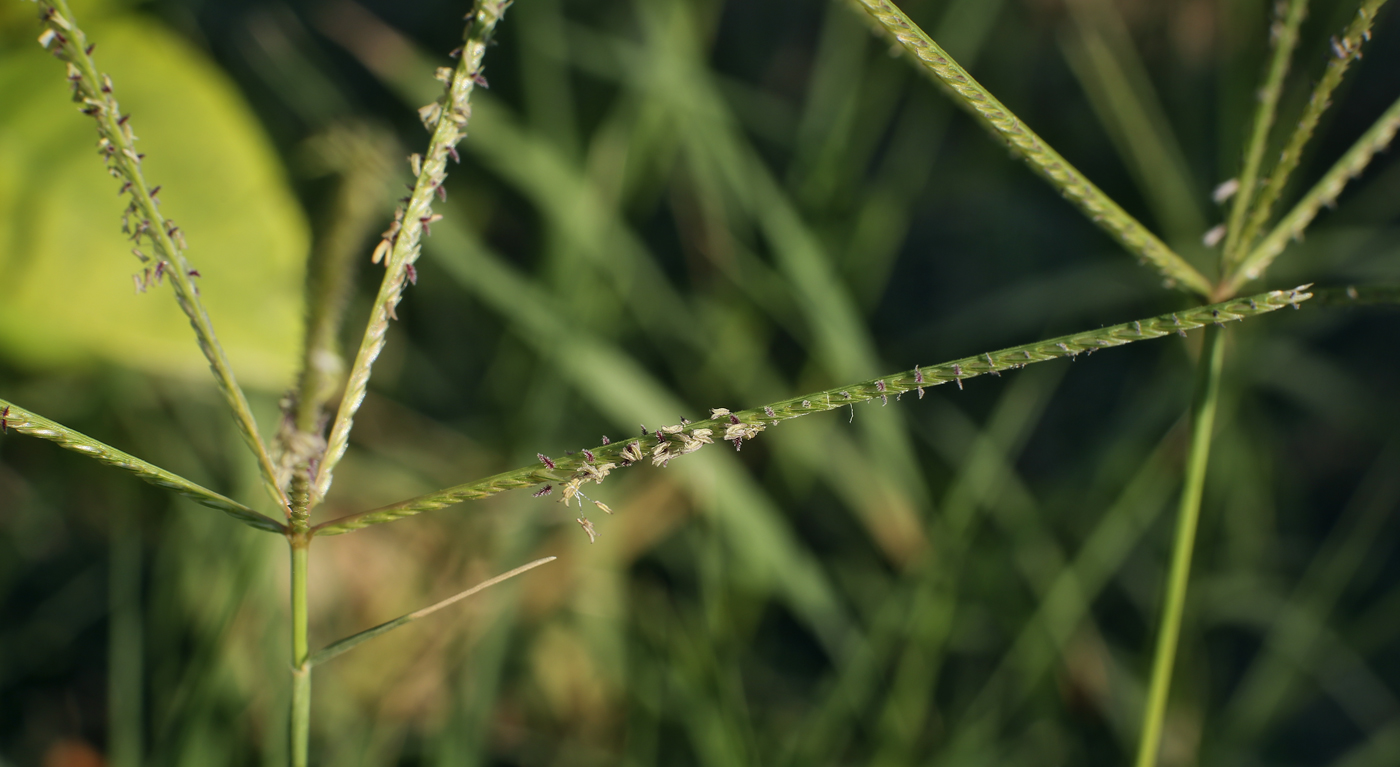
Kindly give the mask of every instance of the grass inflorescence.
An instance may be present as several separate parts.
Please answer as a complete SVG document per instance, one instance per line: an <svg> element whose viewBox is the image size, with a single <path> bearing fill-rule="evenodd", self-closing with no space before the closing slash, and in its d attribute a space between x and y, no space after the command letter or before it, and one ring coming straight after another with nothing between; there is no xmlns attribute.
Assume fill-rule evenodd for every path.
<svg viewBox="0 0 1400 767"><path fill-rule="evenodd" d="M1384 0L1364 0L1330 48L1325 69L1273 162L1271 148L1309 5L1303 0L1278 3L1270 32L1273 44L1235 178L1218 188L1216 202L1231 200L1225 223L1205 236L1210 248L1223 241L1219 279L1211 280L1166 243L1201 221L1199 212L1166 217L1166 240L1139 222L976 79L892 1L851 0L847 3L981 125L1123 248L1191 298L1185 306L1156 316L999 349L776 400L772 396L880 370L851 284L876 295L901 225L894 202L920 186L905 167L921 139L916 120L854 136L871 111L896 114L896 94L854 88L861 41L833 21L817 76L830 89L803 108L796 177L816 179L795 202L727 111L733 98L760 112L773 104L726 89L699 73L688 6L647 3L639 11L645 44L593 35L563 23L553 7L521 9L528 64L539 77L530 101L550 139L527 135L487 93L486 56L510 0L476 0L452 64L416 78L408 43L366 18L350 31L323 17L322 27L401 93L440 92L416 114L429 135L426 148L407 157L413 180L371 253L358 252L383 190L391 141L366 128L326 132L344 179L331 216L344 225L319 242L308 276L308 332L296 385L283 401L284 420L272 445L265 444L201 300L183 231L160 210L161 186L147 184L133 126L65 1L42 2L40 45L63 61L78 109L98 124L98 151L127 201L122 228L141 264L134 282L141 293L170 281L275 508L265 513L1 399L0 431L47 440L217 510L288 542L291 670L285 748L292 767L311 763L313 670L342 653L559 558L531 556L528 536L517 536L471 589L316 648L312 640L311 548L316 541L515 489L567 505L590 543L600 534L588 507L614 512L594 488L625 467L716 466L686 456L741 447L789 421L824 412L870 419L863 443L831 427L819 446L774 435L777 475L830 488L859 514L882 561L838 587L858 595L875 586L883 601L847 611L827 573L735 467L689 482L727 485L700 501L737 553L704 550L702 592L732 600L758 582L782 599L838 673L792 731L806 734L776 753L833 756L860 732L875 733L875 764L915 762L931 720L963 726L947 737L949 753L973 753L1030 698L1036 677L1063 660L1067 695L1129 701L1112 714L1122 750L1147 767L1183 739L1171 732L1172 681L1185 641L1193 567L1222 411L1228 324L1299 304L1396 304L1395 285L1367 284L1241 294L1391 142L1400 124L1399 100L1277 221L1271 221L1330 102L1367 43ZM527 466L315 523L312 517L331 489L380 358L434 226L457 253L443 253L455 280L480 291L540 349L545 373L527 382L541 413L566 401L563 381L595 398L622 379L653 412L683 409L601 332L613 306L659 340L681 379L722 378L727 400L767 403L639 428L641 433L575 451L546 450ZM909 437L873 405L1047 362L1202 329L1189 414L1160 436L1080 551L1069 556L1015 464L1045 396L1033 375L1012 380L984 430L941 399L928 407L966 439L925 438L962 462L937 504ZM1039 606L961 721L934 711L943 660L997 634L956 610L961 570L975 567L976 516L995 517ZM773 326L811 345L820 375L786 381L748 332L751 316L689 300L630 228L625 206L654 193L652 173L682 178L670 203L695 260L716 268ZM500 171L541 208L556 259L541 269L564 288L536 291L450 216L446 175L461 151ZM1107 661L1092 602L1152 525L1150 515L1122 510L1176 493L1176 531L1160 600L1146 598L1142 571L1127 590L1154 625L1151 665L1141 681ZM749 701L741 685L715 693L690 642L697 629L665 606L638 630L696 663L663 662L665 679L628 682L676 688L695 699L683 722L694 742L720 765L764 759L735 721ZM638 136L610 115L587 153L579 152L563 106L574 64L637 94ZM810 220L839 208L839 165L865 169L888 138L881 185L844 247ZM340 361L338 339L359 256L384 269L353 362ZM974 54L1001 5L962 0L945 20ZM127 570L118 587L125 657L136 657L130 594L141 575L127 548L112 557ZM1125 94L1122 60L1109 63L1124 126L1153 113L1150 94ZM1193 193L1180 162L1157 206L1168 209ZM748 645L751 636L708 613L700 629ZM1176 151L1168 133L1145 139L1137 151L1161 160ZM587 668L565 685L576 698L607 686ZM530 661L542 667L571 666L578 655L541 650ZM127 760L139 749L140 712L124 721ZM489 689L508 652L503 639L481 672ZM660 732L663 695L636 691ZM491 708L472 700L478 726L464 738L483 737ZM873 679L893 679L883 707L874 712ZM673 499L668 476L646 480L657 498ZM1075 487L1074 505L1094 506L1099 497ZM476 109L481 139L463 144ZM578 53L607 48L620 65ZM677 340L697 346L702 360L673 348ZM1004 712L993 699L1019 684ZM457 763L459 753L443 745L441 762ZM1049 627L1051 653L1035 644ZM760 573L739 589L736 573Z"/></svg>

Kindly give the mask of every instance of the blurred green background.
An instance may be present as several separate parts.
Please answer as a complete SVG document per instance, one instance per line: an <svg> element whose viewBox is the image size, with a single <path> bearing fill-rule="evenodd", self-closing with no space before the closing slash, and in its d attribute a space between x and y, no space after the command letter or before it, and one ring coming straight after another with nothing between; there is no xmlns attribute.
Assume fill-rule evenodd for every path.
<svg viewBox="0 0 1400 767"><path fill-rule="evenodd" d="M313 646L394 617L540 555L559 561L317 669L312 752L323 765L1124 764L1133 748L1170 539L1195 343L1174 338L930 391L928 398L806 418L769 431L738 455L722 444L659 469L621 471L596 496L613 506L593 545L555 500L517 492L318 542L311 552ZM1185 306L875 38L848 7L811 0L519 0L504 20L447 195L321 519L385 503L678 420ZM1224 393L1163 755L1164 765L1382 765L1400 762L1399 332L1394 311L1310 306L1230 327ZM414 111L437 93L432 71L459 42L465 3L350 0L73 2L142 139L148 177L185 233L214 320L269 436L297 363L305 254L333 235L358 241L358 286L344 337L352 350L380 273L367 257L410 173L403 157L427 143ZM285 544L50 444L0 436L0 765L284 764L289 662ZM135 295L114 181L103 175L91 125L68 104L61 66L38 47L34 5L6 2L0 25L0 395L243 501L262 502L257 476L167 290ZM1266 50L1269 5L1261 0L909 0L901 6L1045 139L1210 276L1216 271L1200 235L1222 217L1209 192L1235 172ZM1267 276L1264 288L1400 281L1400 162L1383 155ZM1294 194L1321 174L1400 92L1400 14L1388 8L1307 154ZM1354 3L1313 3L1278 122L1289 129ZM348 220L338 199L371 201Z"/></svg>

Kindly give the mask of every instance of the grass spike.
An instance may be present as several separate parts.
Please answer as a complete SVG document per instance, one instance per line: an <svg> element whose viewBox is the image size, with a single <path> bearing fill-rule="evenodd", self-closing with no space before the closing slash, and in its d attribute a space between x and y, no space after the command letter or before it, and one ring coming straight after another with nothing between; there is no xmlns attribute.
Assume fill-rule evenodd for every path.
<svg viewBox="0 0 1400 767"><path fill-rule="evenodd" d="M1400 99L1397 99L1377 120L1256 246L1222 285L1219 295L1234 295L1245 283L1260 277L1291 240L1299 239L1322 208L1332 206L1350 180L1360 175L1376 154L1386 149L1400 129Z"/></svg>
<svg viewBox="0 0 1400 767"><path fill-rule="evenodd" d="M108 164L110 174L123 181L122 190L132 198L127 214L135 222L133 240L148 238L164 274L168 275L180 308L187 316L218 383L218 388L232 410L241 435L257 460L266 490L282 509L288 509L288 500L276 481L276 472L249 405L216 334L192 278L199 275L185 257L185 243L178 227L161 213L155 196L161 187L148 187L141 168L142 155L134 150L136 138L127 115L122 114L112 91L110 77L100 74L91 55L92 49L64 0L44 0L46 31L40 42L66 64L74 100L83 105L81 112L95 118L100 136L99 150ZM144 282L138 276L138 289Z"/></svg>
<svg viewBox="0 0 1400 767"><path fill-rule="evenodd" d="M399 209L394 225L385 234L388 250L385 263L385 273L328 437L326 451L319 465L311 490L310 506L316 506L331 486L334 468L346 451L354 416L366 395L373 364L384 347L390 319L396 319L395 311L414 263L421 253L421 239L435 215L432 211L432 199L446 179L448 159L465 135L465 129L471 113L470 96L477 84L484 56L495 27L510 4L510 0L478 0L469 15L461 55L442 96L423 117L432 135L411 195Z"/></svg>
<svg viewBox="0 0 1400 767"><path fill-rule="evenodd" d="M65 449L86 455L102 463L131 473L147 483L172 490L204 506L221 511L243 523L260 530L277 533L286 532L283 524L250 508L166 470L121 451L7 401L0 400L6 427L14 432L50 441Z"/></svg>
<svg viewBox="0 0 1400 767"><path fill-rule="evenodd" d="M1240 248L1242 230L1253 202L1262 161L1276 116L1278 103L1293 53L1298 41L1298 30L1307 11L1307 0L1290 0L1281 18L1276 18L1272 25L1270 34L1274 49L1264 83L1261 89L1237 189L1230 210L1222 259L1223 266L1228 269L1238 261L1236 251Z"/></svg>
<svg viewBox="0 0 1400 767"><path fill-rule="evenodd" d="M736 425L743 425L744 438L750 438L769 425L794 418L952 382L959 382L985 374L1002 373L1033 363L1074 356L1116 346L1239 320L1298 304L1312 297L1306 285L1290 290L1280 290L994 351L889 375L851 385L808 394L691 423L686 430L729 430ZM336 535L511 490L589 477L582 455L554 458L554 466L532 465L374 509L330 520L312 528L311 535ZM620 467L640 460L625 454L629 445L637 444L637 455L650 453L662 443L655 433L621 444L601 445L590 449L596 460L615 463Z"/></svg>
<svg viewBox="0 0 1400 767"><path fill-rule="evenodd" d="M890 36L955 96L957 101L1002 139L1036 171L1096 224L1142 261L1150 264L1172 284L1202 296L1211 294L1210 283L1206 278L1093 184L983 87L934 41L889 0L847 0L874 20L882 31Z"/></svg>
<svg viewBox="0 0 1400 767"><path fill-rule="evenodd" d="M1274 206L1280 197L1291 175L1301 160L1303 149L1311 138L1322 115L1331 104L1331 95L1341 82L1352 61L1359 59L1362 46L1369 37L1372 24L1380 8L1387 0L1363 0L1356 14L1341 38L1333 38L1330 57L1323 75L1316 85L1300 119L1286 143L1278 161L1261 191L1239 238L1238 251L1251 248L1258 234L1269 220ZM1243 263L1226 274L1233 281L1236 272L1248 271Z"/></svg>

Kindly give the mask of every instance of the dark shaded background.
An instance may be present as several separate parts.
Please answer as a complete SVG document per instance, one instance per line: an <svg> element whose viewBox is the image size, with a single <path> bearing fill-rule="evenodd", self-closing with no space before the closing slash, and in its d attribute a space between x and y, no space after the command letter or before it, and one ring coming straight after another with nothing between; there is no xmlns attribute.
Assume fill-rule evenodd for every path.
<svg viewBox="0 0 1400 767"><path fill-rule="evenodd" d="M1121 764L1132 754L1171 532L1196 338L1161 340L931 391L929 398L785 423L737 455L720 445L661 469L631 469L596 491L618 514L598 519L594 546L560 505L520 492L321 542L313 549L313 645L421 606L538 555L561 560L465 605L318 668L312 745L319 764ZM861 378L1186 306L976 126L842 5L778 0L601 2L521 0L504 19L463 157L360 419L323 519L457 483L723 405L746 407ZM1394 310L1311 306L1231 327L1223 399L1164 749L1163 764L1393 764L1400 747L1400 574L1395 565L1400 464L1394 432L1400 371ZM280 543L42 442L0 437L0 764L278 764L284 759L288 664L284 552ZM1235 172L1266 48L1266 2L924 2L903 6L1003 101L1121 204L1213 277L1201 234L1222 217L1209 192ZM160 2L93 9L103 22L133 14L166 24L230 76L271 141L316 233L330 231L335 182L306 159L317 135L352 135L365 155L395 158L370 230L382 229L424 133L413 111L435 93L431 71L460 40L462 3ZM243 500L260 501L255 472L208 381L97 356L61 367L0 355L3 396ZM1400 274L1400 164L1383 155L1258 288L1395 282ZM1398 96L1400 18L1388 7L1300 169L1291 202ZM1290 127L1354 3L1315 4L1279 116ZM352 349L380 272L365 266L344 336ZM254 393L266 433L281 391ZM37 31L14 23L5 43L28 50ZM1160 140L1131 127L1136 103ZM367 159L349 165L365 178L383 177ZM846 311L859 323L820 330Z"/></svg>

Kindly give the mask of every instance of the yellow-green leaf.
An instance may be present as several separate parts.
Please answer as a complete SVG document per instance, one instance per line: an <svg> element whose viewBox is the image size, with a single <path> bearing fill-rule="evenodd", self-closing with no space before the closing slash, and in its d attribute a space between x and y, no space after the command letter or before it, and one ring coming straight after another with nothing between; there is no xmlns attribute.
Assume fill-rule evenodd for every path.
<svg viewBox="0 0 1400 767"><path fill-rule="evenodd" d="M281 388L291 379L302 331L301 286L309 231L274 150L234 86L207 57L155 22L127 14L89 26L98 66L111 75L122 110L131 114L149 184L161 186L161 209L179 225L189 244L191 262L201 275L197 282L219 336L241 380L256 387ZM138 296L131 277L144 269L119 227L126 200L118 197L119 181L108 176L96 151L95 128L68 98L62 65L34 43L0 55L0 93L6 94L0 130L0 355L30 367L69 367L111 361L162 374L207 376L207 366L187 322L165 285Z"/></svg>

